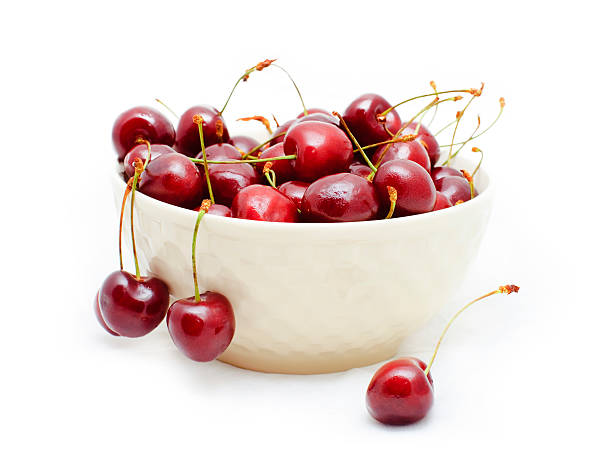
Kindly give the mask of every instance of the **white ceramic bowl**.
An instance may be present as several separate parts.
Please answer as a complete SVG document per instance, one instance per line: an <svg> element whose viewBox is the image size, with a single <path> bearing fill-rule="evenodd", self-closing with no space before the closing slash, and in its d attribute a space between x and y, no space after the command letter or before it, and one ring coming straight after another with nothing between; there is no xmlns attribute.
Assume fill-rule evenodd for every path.
<svg viewBox="0 0 612 456"><path fill-rule="evenodd" d="M464 278L470 263L475 256L487 224L492 205L493 193L487 174L481 169L475 181L480 196L463 204L437 212L388 220L331 224L273 223L212 216L205 216L201 224L197 244L197 263L200 289L221 292L232 302L236 318L236 332L230 347L219 359L237 366L260 371L284 373L318 373L338 371L370 364L392 357L405 337L425 324L452 295ZM136 244L143 270L164 280L175 298L194 295L191 268L191 242L197 213L166 204L138 192L135 203ZM116 171L113 177L114 196L119 208L126 184ZM455 166L473 170L473 163L459 157ZM126 211L124 242L129 243L129 211Z"/></svg>

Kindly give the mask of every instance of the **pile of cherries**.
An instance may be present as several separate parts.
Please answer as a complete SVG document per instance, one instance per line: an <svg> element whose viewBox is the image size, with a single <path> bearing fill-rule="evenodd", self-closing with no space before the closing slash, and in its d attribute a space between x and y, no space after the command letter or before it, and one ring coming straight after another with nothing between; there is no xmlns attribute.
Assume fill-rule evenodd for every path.
<svg viewBox="0 0 612 456"><path fill-rule="evenodd" d="M126 182L119 227L119 247L120 269L109 275L96 295L94 307L98 321L113 336L138 337L148 334L165 318L172 339L181 352L195 361L210 361L221 355L230 344L236 328L231 302L219 292L209 291L199 294L196 265L196 247L198 228L203 217L212 215L272 222L354 222L419 214L442 209L470 200L477 195L472 179L481 164L471 173L447 166L463 146L484 132L476 134L481 122L467 140L455 143L457 127L471 101L482 94L482 88L440 91L431 83L435 92L410 98L393 106L378 94L365 94L354 100L342 115L320 109L307 109L302 101L303 112L272 131L266 118L255 116L241 120L261 120L271 133L271 138L261 144L247 136L230 136L222 114L238 84L247 80L252 73L277 64L265 59L239 77L221 111L206 105L193 106L180 116L176 127L158 110L148 107L135 107L121 114L114 124L112 135L119 161L123 163ZM138 191L166 203L198 211L192 242L194 295L170 304L168 286L159 278L141 276L134 239L133 210ZM405 424L422 418L432 405L433 391L430 369L447 326L428 365L415 358L391 361L376 373L367 391L367 408L378 421L390 424ZM435 136L422 122L426 112L444 102L460 100L459 92L473 96L445 128L454 127L451 145L440 146ZM125 208L130 195L130 222L135 274L124 271L121 237ZM429 97L428 104L404 123L395 108L407 102ZM473 301L459 311L488 295L518 291L518 287L509 284ZM447 159L440 165L441 147L449 147ZM453 94L450 98L440 99L441 94Z"/></svg>

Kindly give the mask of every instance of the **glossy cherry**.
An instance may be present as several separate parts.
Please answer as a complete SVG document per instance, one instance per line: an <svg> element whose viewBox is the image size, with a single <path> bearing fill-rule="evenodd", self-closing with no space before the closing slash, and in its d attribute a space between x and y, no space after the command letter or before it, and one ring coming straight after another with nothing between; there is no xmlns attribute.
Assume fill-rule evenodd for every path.
<svg viewBox="0 0 612 456"><path fill-rule="evenodd" d="M331 113L326 110L318 108L309 108L311 109L307 109L308 114L305 114L303 111L295 117L298 119L302 118L308 115L319 114L324 114L330 116L331 116Z"/></svg>
<svg viewBox="0 0 612 456"><path fill-rule="evenodd" d="M420 142L425 148L430 158L431 166L435 166L440 157L440 149L439 144L434 135L422 124L421 124L418 130L417 136L416 140ZM418 125L418 122L411 122L407 127L402 133L407 134L414 133Z"/></svg>
<svg viewBox="0 0 612 456"><path fill-rule="evenodd" d="M417 214L431 211L434 207L436 195L436 189L430 175L422 166L409 160L397 159L382 164L378 169L373 181L380 200L386 210L390 206L387 186L394 187L397 191L397 201L394 213L396 217Z"/></svg>
<svg viewBox="0 0 612 456"><path fill-rule="evenodd" d="M212 204L208 210L206 215L214 215L226 217L231 217L231 209L228 207L224 205L220 204ZM193 209L196 211L200 211L200 207L199 206Z"/></svg>
<svg viewBox="0 0 612 456"><path fill-rule="evenodd" d="M298 222L298 217L297 206L287 197L276 189L269 186L261 185L252 185L239 191L236 195L232 203L232 216L238 218L274 222Z"/></svg>
<svg viewBox="0 0 612 456"><path fill-rule="evenodd" d="M108 327L102 316L100 309L99 300L99 291L97 291L95 296L94 305L94 312L97 320L102 327L110 334L114 336L118 336L120 335Z"/></svg>
<svg viewBox="0 0 612 456"><path fill-rule="evenodd" d="M385 424L400 425L412 423L420 420L426 415L433 405L433 383L430 376L425 374L426 364L419 359L410 357L391 361L382 366L374 375L367 389L366 398L367 409L375 419Z"/></svg>
<svg viewBox="0 0 612 456"><path fill-rule="evenodd" d="M178 300L172 304L167 314L167 325L171 338L180 351L192 360L203 362L214 360L226 350L232 340L235 330L235 319L231 304L225 296L219 293L208 291L201 295L200 302L193 297Z"/></svg>
<svg viewBox="0 0 612 456"><path fill-rule="evenodd" d="M99 300L100 310L103 320L111 330L124 337L139 337L147 334L157 327L164 318L169 307L169 291L164 282L154 277L138 277L125 271L115 271L106 278L99 291Z"/></svg>
<svg viewBox="0 0 612 456"><path fill-rule="evenodd" d="M209 175L215 198L215 202L228 206L232 204L233 199L240 190L260 182L260 178L254 168L249 163L238 163L236 164L209 164Z"/></svg>
<svg viewBox="0 0 612 456"><path fill-rule="evenodd" d="M376 117L392 105L380 95L370 93L362 95L353 101L347 108L343 117L349 128L361 146L365 146L390 139L390 135ZM385 124L388 130L393 134L397 133L401 125L401 120L399 115L395 110L391 110L386 116Z"/></svg>
<svg viewBox="0 0 612 456"><path fill-rule="evenodd" d="M433 167L431 171L431 176L435 184L439 180L445 177L450 176L456 176L463 177L463 174L458 170L454 168L447 166L440 166L436 167Z"/></svg>
<svg viewBox="0 0 612 456"><path fill-rule="evenodd" d="M292 180L295 176L294 165L294 160L276 160L272 162L272 170L274 171L276 178L276 183L279 184ZM283 144L275 144L262 152L259 156L259 159L264 159L285 156L284 148ZM256 164L256 167L260 173L262 172L266 162L261 162Z"/></svg>
<svg viewBox="0 0 612 456"><path fill-rule="evenodd" d="M141 144L134 147L124 158L124 171L127 178L132 177L135 170L133 164L138 157L145 164L148 154L148 150L147 145ZM169 146L160 144L153 144L150 146L151 150L151 155L150 160L153 160L160 156L165 154L176 153L174 149Z"/></svg>
<svg viewBox="0 0 612 456"><path fill-rule="evenodd" d="M137 145L139 140L146 140L153 144L163 144L171 146L175 143L175 131L173 126L165 116L154 108L143 106L139 106L128 110L119 115L114 124L112 131L112 137L115 148L117 152L119 161L123 160L125 156L133 147Z"/></svg>
<svg viewBox="0 0 612 456"><path fill-rule="evenodd" d="M170 204L190 209L197 205L204 198L204 182L201 174L197 167L189 158L177 153L162 155L149 163L142 176L139 186L141 192L151 197Z"/></svg>
<svg viewBox="0 0 612 456"><path fill-rule="evenodd" d="M280 143L284 143L286 133L289 128L295 123L296 119L292 119L282 124L274 131L272 135L273 139L269 142L270 146Z"/></svg>
<svg viewBox="0 0 612 456"><path fill-rule="evenodd" d="M349 172L352 174L359 176L363 178L367 178L371 173L372 171L369 167L358 160L354 160L349 166Z"/></svg>
<svg viewBox="0 0 612 456"><path fill-rule="evenodd" d="M198 115L202 117L203 121L203 125L204 141L206 148L218 143L225 143L229 141L229 133L222 116L216 108L206 105L200 105L192 107L183 113L178 122L176 133L176 142L175 147L178 152L189 157L194 157L202 150L200 142L198 127L193 121L194 116ZM217 135L217 122L221 122L223 126L223 132L220 139Z"/></svg>
<svg viewBox="0 0 612 456"><path fill-rule="evenodd" d="M302 216L305 220L312 222L350 222L371 220L376 218L380 209L379 201L373 184L364 178L348 173L340 173L321 178L310 185L304 195L301 206Z"/></svg>
<svg viewBox="0 0 612 456"><path fill-rule="evenodd" d="M431 211L435 211L451 207L452 205L450 201L447 197L447 196L443 194L438 191L436 191L436 198L435 202L434 207Z"/></svg>
<svg viewBox="0 0 612 456"><path fill-rule="evenodd" d="M258 146L260 143L256 140L248 136L233 136L229 141L229 143L244 153L248 153L252 149Z"/></svg>
<svg viewBox="0 0 612 456"><path fill-rule="evenodd" d="M471 191L469 183L464 177L454 176L448 176L436 181L436 189L441 193L446 196L452 205L454 205L459 201L467 201L471 199Z"/></svg>
<svg viewBox="0 0 612 456"><path fill-rule="evenodd" d="M305 192L308 187L309 187L310 183L303 182L299 181L288 181L279 186L278 190L294 202L298 208L301 207L302 200Z"/></svg>
<svg viewBox="0 0 612 456"><path fill-rule="evenodd" d="M286 155L296 155L295 164L295 173L298 180L307 181L313 181L324 176L347 171L353 157L353 151L351 143L342 130L331 124L317 121L309 121L296 124L287 134L284 143L284 150Z"/></svg>
<svg viewBox="0 0 612 456"><path fill-rule="evenodd" d="M303 122L312 121L318 121L331 124L340 127L339 119L335 117L328 113L313 113L298 118L296 119L289 129L289 130L296 125Z"/></svg>
<svg viewBox="0 0 612 456"><path fill-rule="evenodd" d="M431 169L431 166L429 156L423 145L419 142L415 140L414 141L400 142L379 146L372 158L373 163L380 164L397 159L401 159L410 160L419 164L429 173Z"/></svg>

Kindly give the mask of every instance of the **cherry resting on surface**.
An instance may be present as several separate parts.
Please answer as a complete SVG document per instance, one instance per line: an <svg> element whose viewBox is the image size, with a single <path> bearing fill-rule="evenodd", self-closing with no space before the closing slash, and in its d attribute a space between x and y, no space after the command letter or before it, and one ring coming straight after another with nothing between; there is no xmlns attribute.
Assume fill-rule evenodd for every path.
<svg viewBox="0 0 612 456"><path fill-rule="evenodd" d="M99 291L97 291L95 296L94 305L94 310L96 318L100 325L110 334L114 336L118 336L120 335L108 327L102 316L100 309L99 300Z"/></svg>
<svg viewBox="0 0 612 456"><path fill-rule="evenodd" d="M425 376L426 363L416 358L410 357L391 361L381 367L374 375L367 389L366 398L367 409L375 419L385 424L398 425L413 423L423 418L431 408L433 404L433 383L430 375Z"/></svg>
<svg viewBox="0 0 612 456"><path fill-rule="evenodd" d="M308 187L309 187L310 183L303 182L299 181L288 181L279 186L278 190L294 202L298 208L301 207L302 200L305 192Z"/></svg>
<svg viewBox="0 0 612 456"><path fill-rule="evenodd" d="M197 167L189 158L177 153L162 155L149 163L142 175L139 187L141 192L151 197L173 205L189 209L197 205L204 198L204 182L201 174Z"/></svg>
<svg viewBox="0 0 612 456"><path fill-rule="evenodd" d="M413 141L401 142L379 146L372 158L372 162L376 164L380 163L380 164L397 159L401 159L410 160L420 165L428 172L430 172L431 167L429 155L421 143L415 140Z"/></svg>
<svg viewBox="0 0 612 456"><path fill-rule="evenodd" d="M418 164L409 160L397 159L382 164L378 169L373 181L381 203L385 209L389 209L388 186L395 188L397 192L397 200L395 210L395 216L403 216L429 212L433 209L436 197L436 189L430 176L424 168Z"/></svg>
<svg viewBox="0 0 612 456"><path fill-rule="evenodd" d="M235 197L232 204L232 216L238 218L274 222L298 222L298 217L297 206L287 197L276 189L268 186L260 185L251 185L239 191Z"/></svg>
<svg viewBox="0 0 612 456"><path fill-rule="evenodd" d="M111 330L125 337L138 337L146 335L158 326L165 316L169 305L169 291L164 282L159 279L151 277L142 277L138 279L133 275L125 271L115 271L106 278L99 292L100 311L104 321Z"/></svg>
<svg viewBox="0 0 612 456"><path fill-rule="evenodd" d="M170 146L174 145L175 137L175 131L173 125L156 109L144 106L139 106L126 111L119 115L114 124L112 132L113 143L118 155L118 160L122 161L130 150L137 145L139 140L146 140L153 144L164 144Z"/></svg>
<svg viewBox="0 0 612 456"><path fill-rule="evenodd" d="M148 151L147 145L142 144L134 147L124 158L124 170L125 174L128 178L133 176L135 170L133 165L137 157L144 163L146 162ZM151 144L151 155L150 160L154 160L161 155L172 153L176 153L176 151L169 146L160 144Z"/></svg>
<svg viewBox="0 0 612 456"><path fill-rule="evenodd" d="M471 192L470 185L464 177L454 176L448 176L436 181L435 185L437 190L448 198L449 202L454 205L459 201L467 201L471 199Z"/></svg>
<svg viewBox="0 0 612 456"><path fill-rule="evenodd" d="M295 173L298 180L307 181L313 181L321 177L332 174L347 171L353 157L353 151L351 143L342 130L332 124L315 121L309 121L297 124L287 133L284 143L285 155L296 155L295 164Z"/></svg>
<svg viewBox="0 0 612 456"><path fill-rule="evenodd" d="M191 107L180 117L176 133L176 143L175 147L178 152L189 157L194 157L202 150L199 135L198 128L193 121L194 116L198 115L202 117L203 123L204 142L206 147L219 143L225 143L229 141L229 133L223 118L217 109L211 106L205 105ZM223 132L221 138L217 138L217 123L219 120L223 126Z"/></svg>
<svg viewBox="0 0 612 456"><path fill-rule="evenodd" d="M392 106L389 102L379 95L373 94L364 94L353 101L347 108L343 117L349 128L361 146L365 146L390 139L390 136L385 129L382 123L381 124L376 116ZM401 120L398 113L392 109L386 116L386 120L385 124L388 130L393 134L397 133L401 126Z"/></svg>
<svg viewBox="0 0 612 456"><path fill-rule="evenodd" d="M372 183L361 177L348 173L341 173L321 178L310 185L307 189L303 197L301 206L303 219L314 222L344 222L372 220L377 217L380 207L377 194Z"/></svg>
<svg viewBox="0 0 612 456"><path fill-rule="evenodd" d="M225 351L233 337L235 329L235 317L230 303L225 296L219 293L208 291L201 295L201 299L198 303L195 297L181 299L173 303L167 314L167 326L172 339L176 346L190 359L201 362L212 361Z"/></svg>

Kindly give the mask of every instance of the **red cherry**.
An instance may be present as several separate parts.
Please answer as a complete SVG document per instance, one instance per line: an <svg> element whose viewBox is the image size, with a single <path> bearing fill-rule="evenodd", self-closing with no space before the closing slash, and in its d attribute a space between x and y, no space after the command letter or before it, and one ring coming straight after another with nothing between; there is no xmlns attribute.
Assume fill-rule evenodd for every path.
<svg viewBox="0 0 612 456"><path fill-rule="evenodd" d="M138 157L145 164L148 154L148 149L145 143L134 147L124 158L124 170L125 174L128 178L133 176L135 171L133 164ZM161 155L172 153L176 153L176 151L167 145L157 144L151 144L151 156L150 160L153 160Z"/></svg>
<svg viewBox="0 0 612 456"><path fill-rule="evenodd" d="M311 109L307 109L308 115L317 114L325 114L331 117L331 113L326 110L318 108L309 108ZM306 115L302 110L302 112L295 117L298 119L305 117Z"/></svg>
<svg viewBox="0 0 612 456"><path fill-rule="evenodd" d="M454 176L448 176L438 180L435 185L438 191L446 196L452 205L455 205L460 200L464 202L471 199L471 191L469 183L464 177Z"/></svg>
<svg viewBox="0 0 612 456"><path fill-rule="evenodd" d="M194 157L202 150L199 137L198 126L194 123L193 118L196 115L202 116L203 124L204 142L206 147L219 143L225 143L229 141L229 134L225 123L222 116L216 108L207 105L193 106L185 112L180 118L177 126L175 147L178 152L189 157ZM223 128L223 133L220 141L217 136L216 125L218 121L222 122Z"/></svg>
<svg viewBox="0 0 612 456"><path fill-rule="evenodd" d="M385 424L398 425L413 423L423 418L433 405L433 386L431 377L425 375L424 371L426 367L425 363L415 358L406 358L392 361L385 364L375 373L368 387L366 395L366 403L369 413L377 420Z"/></svg>
<svg viewBox="0 0 612 456"><path fill-rule="evenodd" d="M303 182L299 181L289 181L284 183L278 187L278 191L279 191L290 199L295 203L297 207L301 207L301 205L304 194L310 183Z"/></svg>
<svg viewBox="0 0 612 456"><path fill-rule="evenodd" d="M438 191L436 191L436 199L433 210L431 211L435 211L451 207L452 205L447 197L443 194Z"/></svg>
<svg viewBox="0 0 612 456"><path fill-rule="evenodd" d="M100 311L99 300L99 291L97 291L95 296L94 305L94 310L96 318L100 325L110 334L114 336L118 336L120 335L108 327L102 316Z"/></svg>
<svg viewBox="0 0 612 456"><path fill-rule="evenodd" d="M342 130L328 123L310 121L297 124L287 133L284 143L284 150L286 155L296 155L295 164L295 172L298 179L305 181L313 181L324 176L341 172L347 171L353 157L353 152L351 143Z"/></svg>
<svg viewBox="0 0 612 456"><path fill-rule="evenodd" d="M314 222L349 222L371 220L377 217L380 206L373 184L364 178L348 173L341 173L321 178L310 185L304 195L301 206L303 219Z"/></svg>
<svg viewBox="0 0 612 456"><path fill-rule="evenodd" d="M429 156L422 144L415 140L413 141L393 143L388 145L382 145L378 147L372 159L373 163L383 163L397 159L403 159L410 160L421 165L429 173L431 169L431 166ZM382 155L382 161L380 159Z"/></svg>
<svg viewBox="0 0 612 456"><path fill-rule="evenodd" d="M429 173L421 166L414 162L407 160L398 159L384 163L378 169L373 182L381 202L387 210L390 205L387 186L394 187L397 191L397 200L394 215L399 216L412 215L431 211L434 207L436 195L436 189Z"/></svg>
<svg viewBox="0 0 612 456"><path fill-rule="evenodd" d="M239 163L235 164L209 164L209 175L215 199L215 201L226 206L230 206L234 198L239 191L247 187L258 183L260 180L254 168L249 163Z"/></svg>
<svg viewBox="0 0 612 456"><path fill-rule="evenodd" d="M274 172L276 176L276 183L279 184L292 180L295 174L294 167L294 160L274 160L271 168ZM275 144L262 152L259 156L260 159L264 159L285 156L284 148L283 144ZM266 162L261 162L256 164L256 168L262 173Z"/></svg>
<svg viewBox="0 0 612 456"><path fill-rule="evenodd" d="M197 205L204 198L204 181L197 167L189 158L177 153L162 155L149 163L142 175L139 187L141 192L151 197L173 205L189 209Z"/></svg>
<svg viewBox="0 0 612 456"><path fill-rule="evenodd" d="M252 149L258 146L259 142L252 138L247 136L233 136L229 141L229 143L244 153L248 153Z"/></svg>
<svg viewBox="0 0 612 456"><path fill-rule="evenodd" d="M126 111L119 115L114 124L112 132L113 142L120 161L124 159L126 154L136 145L138 144L138 140L146 140L153 144L164 144L170 146L174 145L175 137L175 131L173 126L165 116L153 108L143 106L139 106Z"/></svg>
<svg viewBox="0 0 612 456"><path fill-rule="evenodd" d="M440 157L440 148L438 142L433 134L422 124L421 124L416 138L425 148L429 156L432 167L436 164ZM411 122L408 126L403 132L403 134L409 134L414 132L417 128L418 122Z"/></svg>
<svg viewBox="0 0 612 456"><path fill-rule="evenodd" d="M206 146L206 152L207 160L240 160L242 157L242 155L235 146L233 146L227 143L220 144L216 144L211 146ZM195 158L200 159L204 158L202 152L200 151Z"/></svg>
<svg viewBox="0 0 612 456"><path fill-rule="evenodd" d="M203 362L214 360L224 352L232 340L235 330L235 319L231 304L225 296L219 293L208 291L202 295L199 302L193 297L182 299L174 302L168 311L166 321L171 338L180 351L192 360Z"/></svg>
<svg viewBox="0 0 612 456"><path fill-rule="evenodd" d="M99 304L102 317L110 329L124 337L138 337L146 335L158 326L165 316L169 305L169 291L164 282L157 278L141 276L139 280L133 275L125 271L115 271L107 277L99 291Z"/></svg>
<svg viewBox="0 0 612 456"><path fill-rule="evenodd" d="M231 217L231 209L228 207L224 205L220 204L212 204L209 208L207 212L207 215L216 215L226 217ZM192 210L200 212L200 206L197 207Z"/></svg>
<svg viewBox="0 0 612 456"><path fill-rule="evenodd" d="M431 176L435 183L444 177L451 176L456 176L463 177L462 173L458 170L454 168L447 166L440 166L438 167L433 167L431 172Z"/></svg>
<svg viewBox="0 0 612 456"><path fill-rule="evenodd" d="M284 133L286 134L287 130L295 123L296 119L292 119L282 124L274 131L272 135L273 139L269 142L270 146L280 143L283 143L286 135L278 136Z"/></svg>
<svg viewBox="0 0 612 456"><path fill-rule="evenodd" d="M358 160L354 160L349 167L349 171L350 173L361 177L365 179L366 178L370 175L372 171L369 167Z"/></svg>
<svg viewBox="0 0 612 456"><path fill-rule="evenodd" d="M236 218L275 222L298 222L298 217L297 206L287 197L274 188L262 185L251 185L239 191L236 195L232 203L232 216Z"/></svg>
<svg viewBox="0 0 612 456"><path fill-rule="evenodd" d="M340 128L340 124L339 119L333 116L328 113L313 113L300 117L295 120L291 126L288 131L294 126L300 123L310 121L318 121L326 123L332 124Z"/></svg>
<svg viewBox="0 0 612 456"><path fill-rule="evenodd" d="M377 116L392 106L389 102L379 95L373 94L364 94L353 101L347 108L343 117L349 128L361 146L365 146L390 139L389 135L382 124L378 121ZM401 120L398 113L392 109L386 116L386 120L385 124L387 128L391 133L395 134L401 126Z"/></svg>

